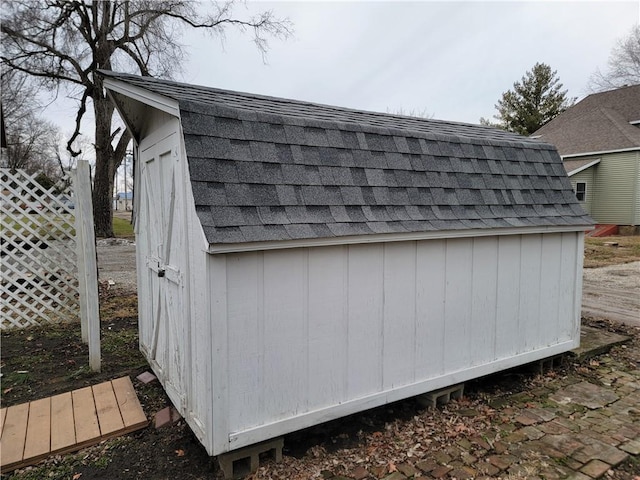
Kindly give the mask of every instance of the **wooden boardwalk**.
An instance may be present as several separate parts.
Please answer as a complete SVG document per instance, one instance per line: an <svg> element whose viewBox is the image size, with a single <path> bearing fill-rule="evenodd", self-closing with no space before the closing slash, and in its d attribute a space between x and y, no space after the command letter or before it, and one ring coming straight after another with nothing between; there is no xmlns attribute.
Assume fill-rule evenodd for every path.
<svg viewBox="0 0 640 480"><path fill-rule="evenodd" d="M14 469L34 464L50 455L71 452L98 443L103 440L144 428L148 423L129 377L123 377L115 380L30 402L0 409L0 472L5 473Z"/></svg>

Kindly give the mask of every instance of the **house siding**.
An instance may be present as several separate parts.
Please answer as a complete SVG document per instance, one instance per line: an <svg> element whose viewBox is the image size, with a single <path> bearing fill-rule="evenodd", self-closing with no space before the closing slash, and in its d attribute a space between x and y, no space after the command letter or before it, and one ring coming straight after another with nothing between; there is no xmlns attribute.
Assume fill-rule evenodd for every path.
<svg viewBox="0 0 640 480"><path fill-rule="evenodd" d="M596 183L596 172L599 165L595 165L570 177L570 182L575 193L577 184L578 183L582 182L586 183L586 191L585 200L580 203L587 213L591 215L592 214L594 194Z"/></svg>
<svg viewBox="0 0 640 480"><path fill-rule="evenodd" d="M213 349L212 362L220 376L213 381L229 401L215 404L215 418L224 418L229 434L226 440L220 434L212 454L217 454L350 413L473 378L505 368L505 361L512 365L550 356L552 350L565 351L575 347L579 325L579 310L582 232L571 232L336 246L211 255L212 333L226 336L224 349Z"/></svg>
<svg viewBox="0 0 640 480"><path fill-rule="evenodd" d="M640 224L640 204L639 200L640 178L639 168L640 156L638 151L602 155L601 160L596 169L594 197L590 212L596 221L603 224L636 225Z"/></svg>

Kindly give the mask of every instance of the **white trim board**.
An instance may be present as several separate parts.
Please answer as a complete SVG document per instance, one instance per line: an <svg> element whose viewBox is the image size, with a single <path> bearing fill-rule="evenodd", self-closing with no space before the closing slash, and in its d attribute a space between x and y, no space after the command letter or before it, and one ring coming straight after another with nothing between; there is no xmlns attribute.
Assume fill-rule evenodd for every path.
<svg viewBox="0 0 640 480"><path fill-rule="evenodd" d="M571 154L561 155L562 160L576 157L589 156L606 154L615 153L619 153L635 151L640 151L640 145L635 147L620 149L608 150L588 152Z"/></svg>
<svg viewBox="0 0 640 480"><path fill-rule="evenodd" d="M104 78L104 87L108 90L118 93L145 104L180 118L180 111L178 102L170 98L159 95L142 88L114 79L108 78Z"/></svg>
<svg viewBox="0 0 640 480"><path fill-rule="evenodd" d="M324 238L240 243L220 244L209 244L208 254L219 254L281 249L360 244L408 241L455 238L481 237L503 235L519 235L548 233L581 232L593 230L594 225L583 225L538 227L520 227L492 229L447 230L441 231L383 234L378 234Z"/></svg>
<svg viewBox="0 0 640 480"><path fill-rule="evenodd" d="M597 159L593 161L572 171L567 173L569 177L570 177L587 169L601 162L601 159Z"/></svg>

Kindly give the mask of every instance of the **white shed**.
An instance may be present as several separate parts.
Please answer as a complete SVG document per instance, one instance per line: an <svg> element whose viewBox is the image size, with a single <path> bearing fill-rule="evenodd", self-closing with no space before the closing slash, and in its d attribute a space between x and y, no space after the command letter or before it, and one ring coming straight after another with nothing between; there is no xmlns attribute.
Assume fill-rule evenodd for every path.
<svg viewBox="0 0 640 480"><path fill-rule="evenodd" d="M140 346L169 396L210 454L216 455L329 420L567 351L579 345L583 232L592 222L577 202L554 146L488 127L367 112L195 86L149 78L103 71L104 84L135 139L135 218L140 316Z"/></svg>

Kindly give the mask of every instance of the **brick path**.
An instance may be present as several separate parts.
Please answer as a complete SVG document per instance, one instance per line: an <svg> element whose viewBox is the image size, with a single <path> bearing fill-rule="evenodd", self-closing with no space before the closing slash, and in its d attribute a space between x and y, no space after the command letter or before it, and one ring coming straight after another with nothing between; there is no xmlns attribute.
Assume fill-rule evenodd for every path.
<svg viewBox="0 0 640 480"><path fill-rule="evenodd" d="M441 410L417 410L412 420L398 420L384 431L361 435L356 446L330 452L307 453L302 459L285 459L284 464L270 464L260 468L255 478L321 478L334 480L475 479L495 478L510 479L566 479L585 480L602 477L606 478L640 480L640 351L637 335L632 345L617 348L621 354L606 355L575 365L562 373L551 372L529 383L525 391L513 395L508 392L491 393L475 392L476 399L453 402ZM403 435L407 430L412 431L409 438Z"/></svg>

